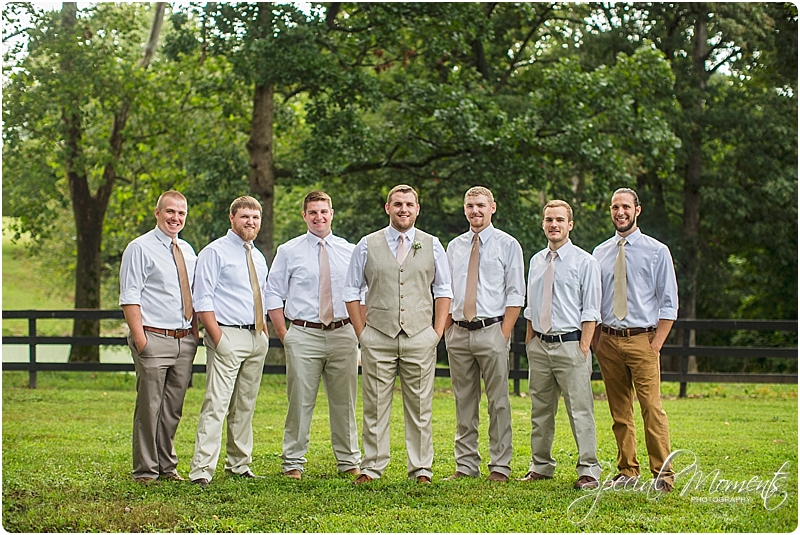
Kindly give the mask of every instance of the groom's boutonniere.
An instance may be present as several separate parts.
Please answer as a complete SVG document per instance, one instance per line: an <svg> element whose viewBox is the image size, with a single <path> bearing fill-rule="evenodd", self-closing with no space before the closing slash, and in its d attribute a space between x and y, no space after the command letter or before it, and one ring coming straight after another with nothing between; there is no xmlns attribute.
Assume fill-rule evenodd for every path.
<svg viewBox="0 0 800 535"><path fill-rule="evenodd" d="M421 242L417 241L415 241L412 243L412 247L414 250L414 257L416 254L417 250L421 249L422 247L422 246Z"/></svg>

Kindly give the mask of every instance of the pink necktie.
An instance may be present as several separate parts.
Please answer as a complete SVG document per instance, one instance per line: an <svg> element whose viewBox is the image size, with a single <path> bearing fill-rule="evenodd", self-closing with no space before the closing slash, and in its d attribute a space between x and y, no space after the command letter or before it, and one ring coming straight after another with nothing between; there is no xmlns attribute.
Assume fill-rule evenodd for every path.
<svg viewBox="0 0 800 535"><path fill-rule="evenodd" d="M406 234L401 233L397 240L399 240L396 257L399 264L403 265L402 264L406 258L408 253L408 247L406 243Z"/></svg>
<svg viewBox="0 0 800 535"><path fill-rule="evenodd" d="M546 334L552 329L552 305L555 265L555 260L558 255L558 251L549 251L548 256L548 264L546 268L544 277L542 302L539 321L542 334Z"/></svg>
<svg viewBox="0 0 800 535"><path fill-rule="evenodd" d="M318 258L319 262L319 311L320 321L325 325L330 325L333 321L334 317L331 282L330 265L329 258L324 240L319 240L320 245Z"/></svg>

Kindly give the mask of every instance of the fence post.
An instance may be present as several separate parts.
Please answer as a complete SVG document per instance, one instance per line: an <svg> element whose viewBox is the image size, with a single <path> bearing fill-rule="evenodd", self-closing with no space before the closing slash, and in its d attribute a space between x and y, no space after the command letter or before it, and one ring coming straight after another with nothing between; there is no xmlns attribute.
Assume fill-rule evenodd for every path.
<svg viewBox="0 0 800 535"><path fill-rule="evenodd" d="M682 345L683 351L681 357L681 376L682 380L680 385L679 398L687 398L687 380L689 356L688 354L689 350L691 333L690 329L683 329L682 332L683 336Z"/></svg>
<svg viewBox="0 0 800 535"><path fill-rule="evenodd" d="M32 341L29 345L29 362L34 365L34 369L29 370L29 389L37 389L37 372L35 369L35 365L37 361L36 350L36 343ZM36 317L30 317L28 323L29 337L34 338L37 336L36 327Z"/></svg>

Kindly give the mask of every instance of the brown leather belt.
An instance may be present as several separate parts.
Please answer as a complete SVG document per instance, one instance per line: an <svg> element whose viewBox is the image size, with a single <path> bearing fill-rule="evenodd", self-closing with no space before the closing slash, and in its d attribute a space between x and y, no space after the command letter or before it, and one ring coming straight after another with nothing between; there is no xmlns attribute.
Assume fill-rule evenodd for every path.
<svg viewBox="0 0 800 535"><path fill-rule="evenodd" d="M190 334L192 330L188 329L177 329L173 330L169 329L163 329L146 326L143 326L143 330L159 334L177 339L180 339Z"/></svg>
<svg viewBox="0 0 800 535"><path fill-rule="evenodd" d="M319 329L326 330L333 330L342 327L351 323L351 319L347 318L338 322L333 322L329 325L325 325L321 323L317 323L299 320L291 320L291 323L298 326Z"/></svg>
<svg viewBox="0 0 800 535"><path fill-rule="evenodd" d="M655 327L641 328L631 328L619 330L608 327L604 325L601 325L600 329L602 333L603 333L618 337L629 337L651 332L655 331Z"/></svg>
<svg viewBox="0 0 800 535"><path fill-rule="evenodd" d="M461 327L470 330L476 330L484 328L503 321L505 316L496 316L498 317L488 318L483 320L479 320L471 322L463 321L455 321L456 324Z"/></svg>

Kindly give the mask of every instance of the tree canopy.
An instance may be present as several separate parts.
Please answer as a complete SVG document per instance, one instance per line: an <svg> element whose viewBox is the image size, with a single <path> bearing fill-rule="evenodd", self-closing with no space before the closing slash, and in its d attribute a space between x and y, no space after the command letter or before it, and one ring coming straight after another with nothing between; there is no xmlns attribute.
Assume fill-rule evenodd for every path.
<svg viewBox="0 0 800 535"><path fill-rule="evenodd" d="M546 245L541 230L541 207L552 197L570 201L575 211L574 242L588 251L613 233L607 207L613 190L624 185L638 189L643 202L642 229L672 247L679 272L682 317L738 317L793 318L797 316L797 9L789 3L484 3L311 3L304 9L292 4L208 2L167 9L157 50L145 70L140 62L156 8L147 4L99 4L81 9L69 4L54 12L14 3L4 5L4 27L25 37L19 49L7 52L3 99L3 213L15 216L19 232L30 232L38 249L55 252L61 268L82 280L90 267L100 274L76 286L76 306L100 306L100 280L106 280L112 300L121 251L130 239L153 226L152 207L160 191L173 186L188 195L190 212L184 235L198 250L226 230L228 205L235 196L252 193L265 204L264 223L258 242L270 259L278 244L303 231L299 201L312 186L331 193L336 210L335 232L353 241L387 223L382 204L391 186L408 182L422 196L419 226L446 241L467 229L462 210L463 191L476 184L492 188L499 204L495 224L519 238L527 258ZM93 202L108 201L103 212L76 210L74 177L82 174ZM95 268L82 264L81 239L92 226L102 231Z"/></svg>

